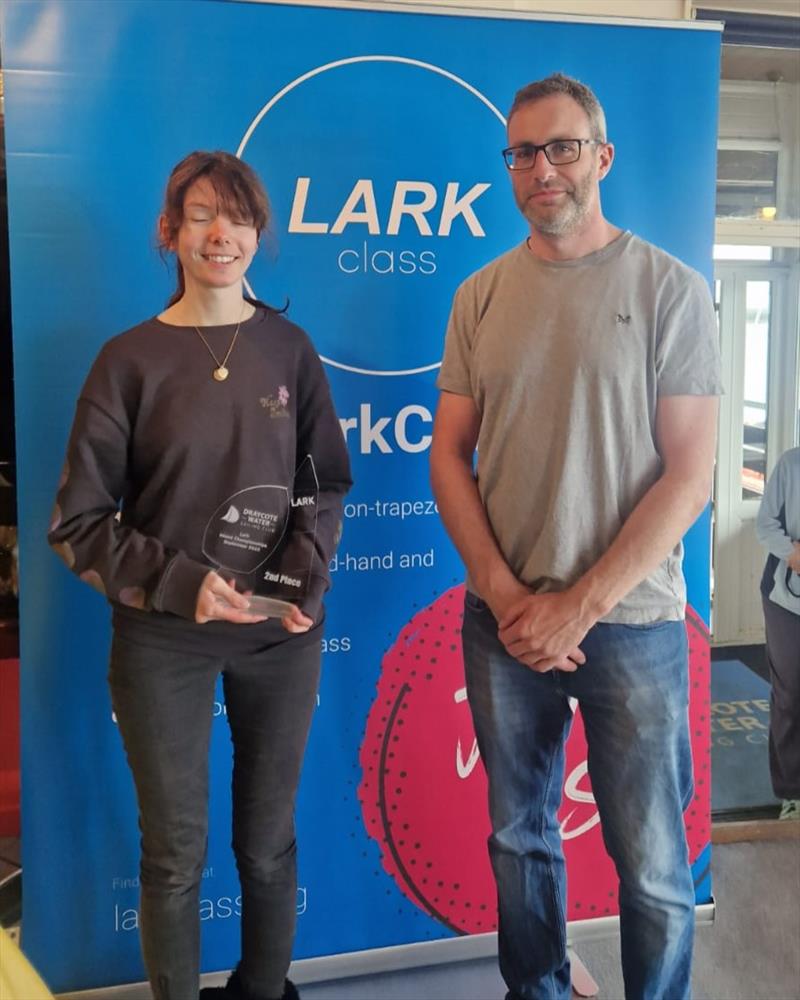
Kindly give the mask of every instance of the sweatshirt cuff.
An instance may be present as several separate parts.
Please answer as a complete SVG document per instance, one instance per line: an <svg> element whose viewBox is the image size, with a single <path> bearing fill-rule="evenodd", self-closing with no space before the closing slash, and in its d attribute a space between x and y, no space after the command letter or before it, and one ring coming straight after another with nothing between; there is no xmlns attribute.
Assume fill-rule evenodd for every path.
<svg viewBox="0 0 800 1000"><path fill-rule="evenodd" d="M325 577L314 574L309 578L308 592L298 603L300 610L314 621L315 625L321 621L322 600L330 585L329 580Z"/></svg>
<svg viewBox="0 0 800 1000"><path fill-rule="evenodd" d="M157 587L153 599L154 610L171 613L191 621L195 619L198 592L205 576L211 571L211 567L190 559L179 551L167 566Z"/></svg>
<svg viewBox="0 0 800 1000"><path fill-rule="evenodd" d="M765 548L772 554L783 560L787 560L794 550L794 545L791 538L779 526L764 528L756 524L756 536L761 545Z"/></svg>

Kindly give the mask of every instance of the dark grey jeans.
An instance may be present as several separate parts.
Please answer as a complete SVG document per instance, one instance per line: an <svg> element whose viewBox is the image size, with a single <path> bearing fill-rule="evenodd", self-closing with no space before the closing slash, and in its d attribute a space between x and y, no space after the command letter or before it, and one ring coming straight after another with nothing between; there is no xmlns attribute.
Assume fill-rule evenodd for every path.
<svg viewBox="0 0 800 1000"><path fill-rule="evenodd" d="M800 616L785 609L762 595L766 633L766 651L771 683L769 752L771 778L775 796L785 799L800 799Z"/></svg>
<svg viewBox="0 0 800 1000"><path fill-rule="evenodd" d="M291 640L257 654L229 659L163 650L114 636L109 674L113 705L136 786L141 834L141 899L140 930L143 955L155 1000L192 1000L198 996L200 939L199 890L207 846L208 754L216 678L222 672L227 713L233 744L233 844L242 890L240 977L249 995L280 998L291 957L296 917L296 878L294 808L297 784L319 684L321 642Z"/></svg>

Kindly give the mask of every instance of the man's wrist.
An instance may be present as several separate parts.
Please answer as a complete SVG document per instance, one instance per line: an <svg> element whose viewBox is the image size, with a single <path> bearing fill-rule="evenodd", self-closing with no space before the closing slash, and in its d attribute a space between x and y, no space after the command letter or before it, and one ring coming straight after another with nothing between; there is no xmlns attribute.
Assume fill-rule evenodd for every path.
<svg viewBox="0 0 800 1000"><path fill-rule="evenodd" d="M602 588L596 585L588 576L584 576L571 587L567 591L576 604L576 617L590 627L610 612L617 602L611 599L607 588Z"/></svg>
<svg viewBox="0 0 800 1000"><path fill-rule="evenodd" d="M483 598L488 602L491 597L503 591L516 582L514 576L505 564L494 566L480 566L470 567L470 575Z"/></svg>
<svg viewBox="0 0 800 1000"><path fill-rule="evenodd" d="M496 617L502 617L511 605L515 603L531 591L518 580L507 566L503 565L483 574L482 579L477 579L476 584L482 597L490 607Z"/></svg>

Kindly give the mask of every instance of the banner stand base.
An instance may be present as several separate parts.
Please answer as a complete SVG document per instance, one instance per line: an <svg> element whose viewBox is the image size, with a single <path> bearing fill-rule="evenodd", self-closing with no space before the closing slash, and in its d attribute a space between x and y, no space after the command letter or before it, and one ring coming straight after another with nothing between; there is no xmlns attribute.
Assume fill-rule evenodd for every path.
<svg viewBox="0 0 800 1000"><path fill-rule="evenodd" d="M292 963L289 976L299 986L308 983L367 975L492 957L497 955L497 933L486 933L368 950L299 960ZM567 929L571 960L575 958L572 948L576 943L606 939L619 933L619 916L568 922ZM150 990L146 982L127 985L57 994L61 1000L150 1000ZM711 926L715 921L716 905L713 899L709 903L696 905L696 928ZM201 986L224 986L229 972L207 973L201 977ZM595 983L595 993L578 993L588 997L596 995L597 988ZM578 959L589 980L595 982Z"/></svg>

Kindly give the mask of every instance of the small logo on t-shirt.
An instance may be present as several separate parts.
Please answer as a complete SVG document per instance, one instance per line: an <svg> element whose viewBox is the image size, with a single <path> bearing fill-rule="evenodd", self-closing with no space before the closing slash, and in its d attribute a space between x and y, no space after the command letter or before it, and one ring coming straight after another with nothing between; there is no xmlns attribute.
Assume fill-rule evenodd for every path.
<svg viewBox="0 0 800 1000"><path fill-rule="evenodd" d="M617 324L622 324L629 325L631 320L631 315L623 315L617 312L616 320Z"/></svg>
<svg viewBox="0 0 800 1000"><path fill-rule="evenodd" d="M259 400L261 406L268 411L270 418L285 418L289 416L288 407L290 396L288 389L284 384L278 387L276 395L270 395L263 397Z"/></svg>

